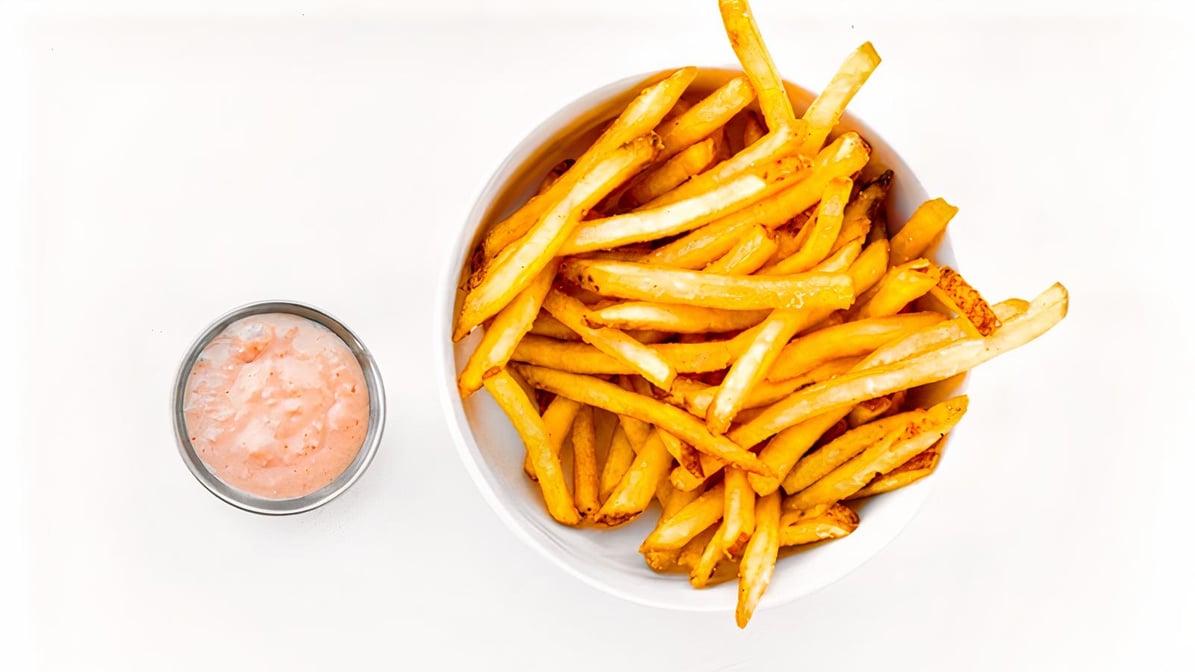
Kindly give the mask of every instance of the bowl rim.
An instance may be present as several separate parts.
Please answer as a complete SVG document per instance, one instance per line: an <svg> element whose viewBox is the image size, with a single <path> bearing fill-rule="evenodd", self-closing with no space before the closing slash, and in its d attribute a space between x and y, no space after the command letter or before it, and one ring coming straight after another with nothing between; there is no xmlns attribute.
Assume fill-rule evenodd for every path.
<svg viewBox="0 0 1195 672"><path fill-rule="evenodd" d="M380 371L372 355L362 340L341 321L323 310L304 303L284 300L264 300L238 306L218 317L195 338L179 365L171 395L173 429L179 454L193 476L212 494L224 502L242 510L260 515L277 516L300 514L324 506L354 485L369 467L380 446L384 430L386 411L385 391ZM233 323L246 317L269 313L282 313L305 318L326 328L339 338L353 354L362 369L369 395L369 418L367 432L353 460L333 481L314 491L298 497L274 499L254 495L227 484L212 472L195 451L186 428L184 404L188 378L199 356L211 341Z"/></svg>
<svg viewBox="0 0 1195 672"><path fill-rule="evenodd" d="M472 251L472 246L494 201L522 165L531 160L544 143L529 145L529 140L561 128L590 110L630 91L635 85L652 81L672 69L647 71L602 84L575 97L545 116L506 151L504 158L474 192L471 206L457 233L441 272L432 331L434 351L437 357L442 357L439 386L441 403L457 453L471 479L488 505L514 535L566 573L595 589L639 605L692 613L722 613L735 611L734 601L712 604L680 604L629 591L582 570L524 527L483 472L473 453L475 441L465 434L464 426L469 424L456 385L457 374L452 336L457 288ZM900 490L907 497L916 497L911 514L892 529L891 536L852 563L846 563L832 580L783 595L768 591L756 611L777 607L818 592L840 581L883 552L919 514L930 491L932 479L922 479ZM922 201L929 197L916 174L896 149L864 122L848 111L843 116L844 125L856 130L867 140L877 139L892 152L888 167L898 174L910 193ZM743 73L739 65L697 65L699 71ZM956 263L948 231L937 245L936 251ZM795 92L812 99L815 93L785 78L790 97ZM967 375L957 387L958 393L965 393L969 379Z"/></svg>

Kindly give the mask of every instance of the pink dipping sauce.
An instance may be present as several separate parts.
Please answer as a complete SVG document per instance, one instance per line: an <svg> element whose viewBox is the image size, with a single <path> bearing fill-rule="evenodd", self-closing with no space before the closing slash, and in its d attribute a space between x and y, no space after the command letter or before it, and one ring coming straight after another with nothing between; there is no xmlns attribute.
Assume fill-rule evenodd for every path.
<svg viewBox="0 0 1195 672"><path fill-rule="evenodd" d="M189 375L184 402L185 423L193 448L212 473L231 486L264 498L285 499L307 495L334 481L354 461L368 429L369 394L360 364L343 341L327 328L302 317L280 313L253 315L232 323L205 347Z"/></svg>

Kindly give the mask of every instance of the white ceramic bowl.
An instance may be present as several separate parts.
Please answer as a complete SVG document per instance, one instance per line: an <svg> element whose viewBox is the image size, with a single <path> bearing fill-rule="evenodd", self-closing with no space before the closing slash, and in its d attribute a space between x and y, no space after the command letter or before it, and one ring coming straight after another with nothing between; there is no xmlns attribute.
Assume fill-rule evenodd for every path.
<svg viewBox="0 0 1195 672"><path fill-rule="evenodd" d="M528 198L543 175L561 159L573 157L594 137L598 126L616 114L658 72L625 79L597 89L547 118L514 149L483 188L458 237L443 278L436 322L437 355L441 358L439 386L452 434L467 470L489 504L517 536L567 572L601 590L640 604L689 611L731 611L736 604L736 583L726 583L703 590L692 589L683 575L660 575L648 569L637 549L659 516L655 506L630 524L617 529L569 528L556 524L546 514L538 488L522 472L524 449L516 432L492 399L483 390L462 402L456 391L456 378L479 339L477 332L455 346L449 338L461 298L458 288L476 243L488 226L502 218ZM851 572L893 540L914 516L927 496L931 477L906 488L858 503L861 525L851 536L798 551L781 559L760 608L782 604L822 588ZM873 146L872 163L894 170L895 178L886 211L890 222L902 223L927 196L911 170L878 134L848 114L838 130L856 130ZM690 91L709 91L738 73L730 70L704 68ZM964 380L958 378L930 389L920 402L929 404L958 392ZM789 85L796 109L803 110L813 96L807 90ZM948 241L941 243L935 258L944 263L953 262Z"/></svg>

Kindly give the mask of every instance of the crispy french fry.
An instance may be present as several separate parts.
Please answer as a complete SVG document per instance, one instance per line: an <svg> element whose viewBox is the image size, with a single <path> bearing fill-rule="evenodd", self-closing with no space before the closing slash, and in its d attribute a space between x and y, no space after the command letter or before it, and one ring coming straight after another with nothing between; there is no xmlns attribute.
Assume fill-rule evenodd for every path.
<svg viewBox="0 0 1195 672"><path fill-rule="evenodd" d="M580 336L562 324L548 313L541 311L537 316L534 321L531 328L527 333L534 336L541 336L559 340L580 341Z"/></svg>
<svg viewBox="0 0 1195 672"><path fill-rule="evenodd" d="M863 319L821 329L800 337L784 347L767 374L768 380L777 381L798 376L824 363L839 358L869 354L884 344L911 333L944 321L945 317L938 313L928 312L900 314L888 317Z"/></svg>
<svg viewBox="0 0 1195 672"><path fill-rule="evenodd" d="M892 253L892 265L901 265L918 258L926 252L945 230L947 225L957 212L958 208L940 198L927 201L920 206L900 230L891 237Z"/></svg>
<svg viewBox="0 0 1195 672"><path fill-rule="evenodd" d="M963 317L951 320L947 320L908 334L899 339L885 344L866 357L859 365L860 369L884 366L898 362L964 339L970 335L968 330L962 325Z"/></svg>
<svg viewBox="0 0 1195 672"><path fill-rule="evenodd" d="M816 204L833 178L852 175L865 165L870 155L870 148L856 133L850 132L842 135L820 152L813 163L808 177L792 186L739 211L712 222L656 250L644 258L650 263L678 268L701 268L731 249L745 230L757 224L773 229L789 221L795 216ZM665 196L671 196L683 190L701 191L690 186L703 176L699 176Z"/></svg>
<svg viewBox="0 0 1195 672"><path fill-rule="evenodd" d="M676 563L681 570L688 570L694 568L698 563L702 553L709 541L717 532L717 526L710 526L687 543L680 549Z"/></svg>
<svg viewBox="0 0 1195 672"><path fill-rule="evenodd" d="M911 302L929 292L937 283L940 277L938 267L924 259L918 259L891 268L867 294L861 295L852 311L854 319L862 319L895 315Z"/></svg>
<svg viewBox="0 0 1195 672"><path fill-rule="evenodd" d="M860 237L848 242L844 246L833 252L810 270L814 272L849 272L850 268L862 253L864 238Z"/></svg>
<svg viewBox="0 0 1195 672"><path fill-rule="evenodd" d="M879 214L879 210L891 187L894 172L887 170L860 190L846 207L842 227L838 237L831 250L837 250L855 238L868 236Z"/></svg>
<svg viewBox="0 0 1195 672"><path fill-rule="evenodd" d="M826 307L831 309L849 307L854 297L849 275L841 274L804 274L771 277L727 275L658 267L646 264L570 259L561 264L561 276L585 288L603 295L646 301L659 301L716 308L741 309Z"/></svg>
<svg viewBox="0 0 1195 672"><path fill-rule="evenodd" d="M490 229L482 244L483 257L488 260L529 232L548 210L565 198L582 178L593 171L596 166L605 162L624 145L650 132L676 103L697 74L697 68L684 68L643 90L609 126L587 151L544 193L532 199L513 214Z"/></svg>
<svg viewBox="0 0 1195 672"><path fill-rule="evenodd" d="M808 155L816 152L839 121L847 106L882 60L869 42L865 42L853 52L842 64L830 82L808 107L803 117L808 129L808 134L802 146L802 152Z"/></svg>
<svg viewBox="0 0 1195 672"><path fill-rule="evenodd" d="M941 457L942 444L945 436L929 448L913 457L903 464L885 474L879 475L874 478L863 488L846 499L853 500L884 493L899 489L918 481L929 475L936 469Z"/></svg>
<svg viewBox="0 0 1195 672"><path fill-rule="evenodd" d="M808 271L824 260L830 252L842 226L844 210L853 186L852 180L846 177L835 177L828 183L817 212L816 218L805 225L802 230L803 238L801 246L794 254L782 260L769 270L769 274L786 275Z"/></svg>
<svg viewBox="0 0 1195 672"><path fill-rule="evenodd" d="M703 491L699 488L687 491L683 491L672 487L669 479L663 482L668 483L668 487L672 488L667 502L662 506L661 521L666 520L702 495Z"/></svg>
<svg viewBox="0 0 1195 672"><path fill-rule="evenodd" d="M899 414L860 426L847 432L800 458L787 474L781 485L787 494L794 494L810 486L889 434L908 427L926 417L927 413L924 409ZM817 418L831 417L841 418L842 414L833 412ZM802 423L786 432L806 424ZM773 442L783 436L783 431Z"/></svg>
<svg viewBox="0 0 1195 672"><path fill-rule="evenodd" d="M958 315L966 318L968 324L974 327L976 335L989 336L999 327L1000 321L993 309L973 287L954 270L945 266L939 266L940 276L936 285L928 290L932 296Z"/></svg>
<svg viewBox="0 0 1195 672"><path fill-rule="evenodd" d="M720 545L729 556L738 556L754 531L755 523L754 513L755 505L755 494L749 483L746 472L733 467L726 470L725 477L725 491L723 521L720 532Z"/></svg>
<svg viewBox="0 0 1195 672"><path fill-rule="evenodd" d="M914 422L895 430L822 478L789 498L784 507L794 510L805 509L818 504L840 501L860 490L877 475L890 471L933 445L955 426L967 409L967 397L960 396L933 406Z"/></svg>
<svg viewBox="0 0 1195 672"><path fill-rule="evenodd" d="M758 498L756 505L756 523L755 530L743 553L739 568L739 595L736 610L736 622L740 628L744 628L753 614L769 584L776 564L780 542L779 524L781 512L781 500L779 492Z"/></svg>
<svg viewBox="0 0 1195 672"><path fill-rule="evenodd" d="M712 166L716 161L717 147L715 137L712 136L695 144L691 145L666 161L642 174L627 191L622 200L623 205L633 207L647 202L677 187L693 176Z"/></svg>
<svg viewBox="0 0 1195 672"><path fill-rule="evenodd" d="M602 501L606 501L618 485L624 475L636 458L636 454L633 449L623 427L620 425L615 428L605 462L602 469L599 480L599 496Z"/></svg>
<svg viewBox="0 0 1195 672"><path fill-rule="evenodd" d="M665 447L669 453L676 461L680 467L685 469L698 478L704 478L701 466L701 453L691 446L665 431L659 431Z"/></svg>
<svg viewBox="0 0 1195 672"><path fill-rule="evenodd" d="M868 244L865 248L850 266L847 272L852 278L852 283L856 296L861 296L873 287L884 277L888 268L889 244L886 239Z"/></svg>
<svg viewBox="0 0 1195 672"><path fill-rule="evenodd" d="M574 423L575 418L581 407L577 402L567 398L557 396L547 406L543 412L542 417L544 424L549 436L549 447L552 453L559 457L563 445ZM532 453L528 448L524 462L524 471L533 480L537 480Z"/></svg>
<svg viewBox="0 0 1195 672"><path fill-rule="evenodd" d="M556 164L545 176L538 187L535 196L540 196L549 190L576 162L571 159L564 159Z"/></svg>
<svg viewBox="0 0 1195 672"><path fill-rule="evenodd" d="M481 388L483 377L489 372L500 369L505 366L518 343L531 328L540 310L543 300L551 286L558 267L558 261L552 260L525 290L521 292L504 308L500 311L486 330L481 342L471 355L458 380L458 388L462 397L466 397Z"/></svg>
<svg viewBox="0 0 1195 672"><path fill-rule="evenodd" d="M782 477L790 472L806 452L841 419L844 413L838 412L829 412L808 419L778 433L760 452L760 458ZM781 478L755 477L749 479L754 490L762 496L776 491L781 485Z"/></svg>
<svg viewBox="0 0 1195 672"><path fill-rule="evenodd" d="M594 517L594 523L610 526L621 525L633 519L643 512L651 502L660 481L666 479L673 460L665 447L658 431L653 431L650 435L631 466L623 476L618 485L606 500Z"/></svg>
<svg viewBox="0 0 1195 672"><path fill-rule="evenodd" d="M755 99L755 92L746 77L735 77L686 111L660 126L658 132L664 147L660 156L667 158L710 136L723 127L728 121L745 108Z"/></svg>
<svg viewBox="0 0 1195 672"><path fill-rule="evenodd" d="M599 475L597 467L596 431L592 407L585 406L578 410L572 429L573 459L573 484L574 500L581 517L591 517L601 506L600 498Z"/></svg>
<svg viewBox="0 0 1195 672"><path fill-rule="evenodd" d="M672 516L661 520L656 527L643 542L640 548L640 552L679 549L703 531L716 523L722 517L724 496L724 485L720 484L709 489Z"/></svg>
<svg viewBox="0 0 1195 672"><path fill-rule="evenodd" d="M855 371L826 382L810 386L770 406L762 415L732 431L728 436L739 446L752 447L778 432L817 414L853 406L859 402L901 390L944 380L986 362L1003 353L1021 346L1043 334L1065 317L1068 303L1067 290L1061 285L1056 283L1032 301L1028 312L1007 321L991 336L980 339L966 339L948 344L896 363Z"/></svg>
<svg viewBox="0 0 1195 672"><path fill-rule="evenodd" d="M669 387L677 374L672 365L654 350L621 331L608 327L596 328L590 327L585 318L590 309L578 300L553 290L548 293L543 301L543 308L571 330L581 335L582 339L600 351L616 359L665 389Z"/></svg>
<svg viewBox="0 0 1195 672"><path fill-rule="evenodd" d="M743 131L743 147L752 145L764 136L767 132L762 123L759 117L754 111L746 110Z"/></svg>
<svg viewBox="0 0 1195 672"><path fill-rule="evenodd" d="M674 468L670 477L670 481L676 490L685 492L698 490L709 481L712 475L722 470L725 465L725 461L713 456L703 453L700 458L702 476L697 476L692 472L682 467Z"/></svg>
<svg viewBox="0 0 1195 672"><path fill-rule="evenodd" d="M711 273L721 273L733 275L749 275L764 266L777 250L777 244L765 227L757 225L747 231L743 237L731 250L721 257L707 265L704 271Z"/></svg>
<svg viewBox="0 0 1195 672"><path fill-rule="evenodd" d="M555 256L574 229L582 214L599 201L612 189L648 162L658 150L658 138L653 135L640 138L619 148L577 180L565 197L548 209L526 235L502 250L483 271L480 279L465 297L453 339L458 341L484 321L498 312L531 282Z"/></svg>
<svg viewBox="0 0 1195 672"><path fill-rule="evenodd" d="M772 475L771 471L762 464L754 454L741 448L724 437L711 434L698 419L678 408L652 398L630 392L596 378L525 365L515 365L527 381L535 387L622 415L628 415L653 424L685 441L701 452L711 455L751 472Z"/></svg>
<svg viewBox="0 0 1195 672"><path fill-rule="evenodd" d="M860 363L862 357L845 357L828 361L799 376L781 381L775 382L764 380L759 381L748 395L743 405L745 409L753 409L772 404L799 389L808 385L825 381L847 372ZM696 396L694 401L700 401L700 397Z"/></svg>
<svg viewBox="0 0 1195 672"><path fill-rule="evenodd" d="M486 378L484 385L510 419L531 454L534 468L549 514L561 524L574 525L579 523L579 515L568 490L558 456L552 452L548 431L534 404L508 372L503 369Z"/></svg>
<svg viewBox="0 0 1195 672"><path fill-rule="evenodd" d="M848 426L855 428L899 411L907 396L907 390L902 390L885 396L862 402L853 408L847 416Z"/></svg>
<svg viewBox="0 0 1195 672"><path fill-rule="evenodd" d="M723 544L723 532L725 528L725 521L716 527L710 526L714 533L709 536L697 561L690 572L690 582L693 587L700 589L706 587L720 562L726 560L726 556ZM692 541L697 541L698 537Z"/></svg>
<svg viewBox="0 0 1195 672"><path fill-rule="evenodd" d="M997 317L1001 322L1009 320L1026 312L1030 306L1030 302L1022 299L1013 298L1003 301L992 306L993 311Z"/></svg>
<svg viewBox="0 0 1195 672"><path fill-rule="evenodd" d="M586 343L561 341L537 336L526 336L518 345L511 357L512 361L527 363L570 372L596 375L627 374L636 372L632 367L601 352ZM697 343L676 343L647 346L659 354L679 372L688 373L702 373L724 369L749 345L749 341L742 338L742 334L753 335L750 330L728 340L708 341Z"/></svg>
<svg viewBox="0 0 1195 672"><path fill-rule="evenodd" d="M860 520L857 512L842 504L836 503L831 505L820 505L804 511L787 511L782 513L780 520L780 543L781 547L801 545L845 537L853 532L859 526Z"/></svg>
<svg viewBox="0 0 1195 672"><path fill-rule="evenodd" d="M653 430L649 423L627 415L618 415L618 420L632 448L636 455L640 453ZM619 376L618 385L624 390L631 392L636 392L630 376Z"/></svg>
<svg viewBox="0 0 1195 672"><path fill-rule="evenodd" d="M744 0L720 0L719 5L726 33L740 63L759 99L759 105L769 130L773 131L782 127L797 127L798 123L785 86L765 45L748 3Z"/></svg>
<svg viewBox="0 0 1195 672"><path fill-rule="evenodd" d="M620 329L645 329L676 333L719 333L737 331L755 326L765 319L770 312L766 309L749 311L743 310L729 310L647 302L622 302L589 312L585 319L591 326L598 327L604 326Z"/></svg>

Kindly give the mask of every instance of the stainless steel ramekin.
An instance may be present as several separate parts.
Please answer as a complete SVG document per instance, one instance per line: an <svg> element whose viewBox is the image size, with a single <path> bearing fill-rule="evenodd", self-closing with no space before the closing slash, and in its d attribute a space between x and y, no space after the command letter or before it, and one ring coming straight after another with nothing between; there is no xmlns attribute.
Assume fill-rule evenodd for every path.
<svg viewBox="0 0 1195 672"><path fill-rule="evenodd" d="M173 390L173 421L176 439L181 456L195 478L217 497L234 506L250 512L268 515L285 515L306 512L322 506L341 494L360 478L371 462L380 444L385 420L385 399L382 379L376 363L362 341L341 322L328 314L311 306L285 301L264 301L239 307L218 318L198 337L186 354L179 368ZM326 327L343 341L356 358L363 372L369 395L369 413L367 433L353 462L331 483L307 495L286 499L270 499L244 492L225 483L212 473L194 450L187 432L184 413L184 399L189 375L200 354L210 341L238 319L265 313L286 313L306 318Z"/></svg>

